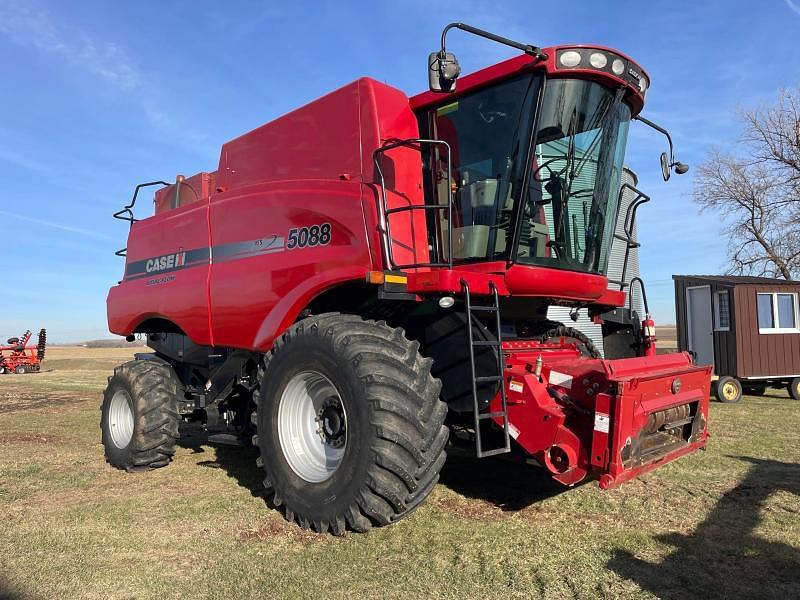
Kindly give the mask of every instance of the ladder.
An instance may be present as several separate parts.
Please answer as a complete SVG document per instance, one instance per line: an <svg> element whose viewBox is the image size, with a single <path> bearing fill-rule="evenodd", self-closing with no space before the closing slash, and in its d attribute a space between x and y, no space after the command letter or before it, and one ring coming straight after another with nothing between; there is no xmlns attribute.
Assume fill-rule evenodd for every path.
<svg viewBox="0 0 800 600"><path fill-rule="evenodd" d="M478 458L483 458L510 452L510 444L509 425L507 415L507 400L504 382L504 374L505 366L502 348L501 325L498 294L497 289L493 282L489 283L492 300L492 305L473 305L468 284L463 278L461 283L464 294L466 311L466 322L472 382L473 408L476 446L476 454ZM477 389L479 384L495 382L499 384L501 396L501 410L492 412L481 412L479 405ZM504 438L504 446L485 450L482 443L481 430L481 421L496 418L502 419ZM474 340L473 331L473 312L487 312L495 314L496 335L494 340ZM497 371L495 375L479 376L476 371L475 348L489 347L495 350L497 361Z"/></svg>

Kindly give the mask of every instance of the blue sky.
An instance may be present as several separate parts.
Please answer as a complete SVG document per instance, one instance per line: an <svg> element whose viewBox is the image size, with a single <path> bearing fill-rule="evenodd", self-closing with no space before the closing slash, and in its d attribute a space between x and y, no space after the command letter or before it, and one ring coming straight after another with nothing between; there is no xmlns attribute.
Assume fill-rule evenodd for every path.
<svg viewBox="0 0 800 600"><path fill-rule="evenodd" d="M644 114L673 131L680 160L696 165L712 146L736 147L736 109L773 101L779 88L797 85L800 54L800 0L768 0L764 2L431 2L302 2L92 1L0 0L0 180L0 335L4 337L46 325L53 341L71 341L106 336L105 297L108 287L121 277L123 262L112 253L126 244L126 225L109 216L126 202L135 183L216 168L221 143L362 75L371 76L414 94L426 86L425 61L446 22L459 20L538 45L575 42L609 45L630 54L650 73L652 84ZM714 273L724 268L726 240L721 238L719 220L714 214L699 214L691 201L692 173L663 184L656 161L664 141L640 124L632 125L627 162L640 175L640 187L654 198L639 214L642 268L656 322L674 322L672 273ZM455 32L448 41L467 73L512 55L514 51Z"/></svg>

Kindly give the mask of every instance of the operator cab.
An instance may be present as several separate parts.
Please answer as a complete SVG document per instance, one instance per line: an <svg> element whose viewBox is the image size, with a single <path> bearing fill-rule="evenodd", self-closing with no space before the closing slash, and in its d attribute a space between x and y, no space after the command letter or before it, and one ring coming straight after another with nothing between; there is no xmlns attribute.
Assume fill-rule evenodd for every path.
<svg viewBox="0 0 800 600"><path fill-rule="evenodd" d="M535 73L518 76L419 113L422 136L447 141L452 155L453 229L453 255L457 261L498 260L604 274L616 216L618 193L631 108L616 92L596 82L574 79L554 79L546 83L542 74ZM429 200L437 204L447 203L447 179L442 172L442 150L435 148L425 154L425 175ZM446 245L447 239L439 230L436 235Z"/></svg>
<svg viewBox="0 0 800 600"><path fill-rule="evenodd" d="M449 264L490 263L521 272L526 266L560 270L562 280L570 278L569 272L581 272L584 288L587 274L605 278L617 219L627 217L619 214L621 179L629 125L642 109L650 80L641 67L617 51L596 47L575 46L539 49L486 34L491 39L522 49L527 53L459 79L456 92L455 79L460 71L454 56L444 50L444 34L441 52L430 55L431 91L412 97L411 104L417 116L422 140L436 140L431 144L420 143L423 159L425 204L442 206L452 203L452 210L426 210L433 263ZM662 155L665 181L672 166L682 173L687 168L674 160L670 139L670 156ZM452 25L480 35L487 33L461 24ZM515 293L527 295L522 288Z"/></svg>

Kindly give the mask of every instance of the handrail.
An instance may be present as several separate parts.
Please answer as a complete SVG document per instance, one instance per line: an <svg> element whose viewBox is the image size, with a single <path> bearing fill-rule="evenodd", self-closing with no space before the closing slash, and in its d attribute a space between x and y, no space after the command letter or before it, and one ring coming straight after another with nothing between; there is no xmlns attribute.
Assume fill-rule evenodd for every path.
<svg viewBox="0 0 800 600"><path fill-rule="evenodd" d="M453 267L453 245L452 240L453 216L452 166L450 145L446 141L433 139L417 138L409 138L390 142L376 149L373 154L373 161L380 180L380 188L379 225L384 256L388 269L396 269L426 267ZM414 205L388 209L387 204L384 172L380 165L379 156L390 150L400 147L409 147L421 151L422 144L440 145L445 146L447 153L447 205L431 204ZM398 264L394 261L390 228L388 216L394 213L417 210L448 210L448 234L448 262L437 262ZM418 144L420 148L413 148Z"/></svg>
<svg viewBox="0 0 800 600"><path fill-rule="evenodd" d="M117 219L128 221L131 225L138 220L134 216L132 210L134 208L138 194L141 188L147 187L155 185L168 186L172 184L159 180L138 184L135 188L133 196L129 204L125 205L122 209L114 213L113 217Z"/></svg>
<svg viewBox="0 0 800 600"><path fill-rule="evenodd" d="M630 291L628 297L629 310L633 313L633 284L638 282L640 289L643 299L643 305L646 315L650 315L649 310L646 293L645 286L643 281L640 276L636 276L632 278L630 285Z"/></svg>
<svg viewBox="0 0 800 600"><path fill-rule="evenodd" d="M651 198L632 185L626 182L620 187L618 204L622 204L623 194L627 188L637 195L628 206L623 224L624 237L615 231L614 238L619 239L627 243L620 280L613 280L609 279L609 283L614 283L620 286L620 291L624 291L625 287L629 285L625 280L631 249L641 246L633 237L633 230L637 210L643 204L649 202Z"/></svg>
<svg viewBox="0 0 800 600"><path fill-rule="evenodd" d="M114 213L113 212L113 217L120 220L128 221L132 228L133 223L139 220L134 217L132 209L134 208L138 194L141 188L157 185L161 185L162 187L171 185L170 183L159 180L138 184L135 188L131 201L120 210ZM115 252L115 256L126 257L127 248L123 248Z"/></svg>

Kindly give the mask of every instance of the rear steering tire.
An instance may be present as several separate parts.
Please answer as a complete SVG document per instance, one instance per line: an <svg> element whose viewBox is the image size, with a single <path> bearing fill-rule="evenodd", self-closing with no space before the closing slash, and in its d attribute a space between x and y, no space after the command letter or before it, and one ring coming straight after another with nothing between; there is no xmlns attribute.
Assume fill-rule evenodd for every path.
<svg viewBox="0 0 800 600"><path fill-rule="evenodd" d="M106 460L113 466L130 471L151 469L166 466L173 457L178 436L178 391L175 377L169 366L152 361L134 360L117 367L113 376L109 378L102 405L100 425Z"/></svg>
<svg viewBox="0 0 800 600"><path fill-rule="evenodd" d="M321 533L329 530L340 536L348 528L360 532L396 521L413 511L428 495L436 483L445 458L448 429L443 425L448 407L439 398L441 383L430 375L432 360L419 355L419 343L407 340L402 330L356 316L330 313L301 320L284 333L265 356L259 370L259 389L255 395L258 407L253 419L258 428L252 442L260 449L259 463L267 474L264 483L275 505L283 508L284 518Z"/></svg>
<svg viewBox="0 0 800 600"><path fill-rule="evenodd" d="M743 392L741 382L736 378L728 376L722 376L717 380L715 387L715 396L720 402L727 403L736 403L741 400Z"/></svg>

